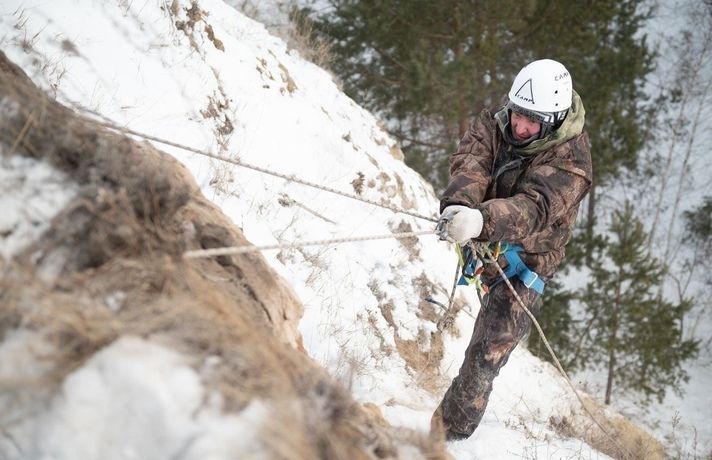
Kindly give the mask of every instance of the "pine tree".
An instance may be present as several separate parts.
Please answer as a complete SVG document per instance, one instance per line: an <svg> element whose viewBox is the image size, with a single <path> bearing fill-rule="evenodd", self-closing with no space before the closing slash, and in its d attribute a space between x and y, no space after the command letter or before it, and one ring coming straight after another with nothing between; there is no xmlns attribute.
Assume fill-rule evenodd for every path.
<svg viewBox="0 0 712 460"><path fill-rule="evenodd" d="M644 91L647 78L654 69L655 52L650 48L643 32L646 22L652 14L650 3L638 0L613 0L598 2L588 2L584 5L580 2L542 2L536 14L540 16L549 13L550 20L531 42L531 47L538 56L557 56L567 67L574 79L574 87L581 94L586 111L586 127L591 141L593 169L595 179L587 201L586 236L587 258L593 250L594 229L599 190L618 177L624 169L635 170L639 156L646 143L652 141L652 125L661 106L650 99Z"/></svg>
<svg viewBox="0 0 712 460"><path fill-rule="evenodd" d="M311 14L317 32L329 42L336 57L332 68L342 81L347 94L387 121L389 130L400 140L406 153L406 161L437 185L443 185L447 180L447 159L468 127L472 116L484 108L498 104L511 83L511 78L524 61L521 50L513 44L514 37L525 36L531 27L526 20L531 13L529 3L513 0L475 2L418 0L398 1L365 0L359 1L329 0L330 8Z"/></svg>
<svg viewBox="0 0 712 460"><path fill-rule="evenodd" d="M566 246L566 256L563 263L557 271L557 275L547 283L542 300L542 307L537 319L562 364L566 370L571 372L584 368L589 364L582 352L582 348L587 330L587 326L571 312L571 308L578 303L581 296L581 292L556 280L566 276L574 270L579 270L585 265L588 249L603 250L607 244L607 240L601 235L597 235L592 239L588 238L586 224L579 222L575 229L572 239ZM553 361L538 334L531 334L528 341L528 349L535 355L547 361Z"/></svg>
<svg viewBox="0 0 712 460"><path fill-rule="evenodd" d="M530 60L547 57L561 60L572 73L575 87L582 96L587 110L587 122L596 154L592 156L598 184L603 184L623 166L634 166L637 151L646 135L647 114L641 90L651 66L652 54L639 30L648 14L642 7L644 0L607 0L587 3L537 0L433 1L330 0L319 2L319 11L305 10L315 22L316 32L330 43L335 56L333 70L343 82L346 93L387 121L388 128L401 141L408 163L439 188L447 182L447 159L475 115L484 108L493 108L502 102L517 71ZM591 215L595 199L590 201Z"/></svg>
<svg viewBox="0 0 712 460"><path fill-rule="evenodd" d="M607 376L605 403L610 404L615 386L640 392L645 403L652 397L662 400L668 388L675 388L688 377L681 364L697 355L698 342L682 338L682 319L692 306L690 299L674 304L658 297L658 288L665 275L665 267L645 251L646 236L642 223L634 216L631 204L626 204L623 210L615 212L609 230L612 237L605 249L595 253L595 262L592 266L591 278L581 299L586 307L580 359L603 365Z"/></svg>

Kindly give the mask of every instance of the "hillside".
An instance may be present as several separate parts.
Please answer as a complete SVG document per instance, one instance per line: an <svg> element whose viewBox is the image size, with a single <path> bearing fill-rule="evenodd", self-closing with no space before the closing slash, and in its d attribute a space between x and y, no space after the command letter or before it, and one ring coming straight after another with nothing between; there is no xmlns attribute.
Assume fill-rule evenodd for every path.
<svg viewBox="0 0 712 460"><path fill-rule="evenodd" d="M181 253L187 249L243 244L247 241L214 205L205 199L184 167L166 154L103 129L46 99L0 54L3 153L13 138L25 158L8 157L27 183L35 181L35 170L46 168L73 193L38 239L3 264L2 354L4 441L0 446L1 458L159 458L218 458L250 455L256 458L383 458L419 454L425 458L444 458L444 453L418 433L393 430L352 400L342 388L303 353L296 325L303 307L283 280L271 270L259 254L184 261Z"/></svg>
<svg viewBox="0 0 712 460"><path fill-rule="evenodd" d="M240 458L441 458L445 455L441 441L428 438L429 418L461 360L478 306L474 291L461 289L450 313L425 298L447 303L456 261L452 248L430 236L287 248L293 242L433 230L432 221L382 208L237 166L235 162L249 163L426 217L436 215L437 199L428 183L403 164L397 144L379 127L376 119L344 96L326 72L305 61L257 24L219 1L116 3L85 1L7 2L2 6L3 79L2 88L3 215L0 369L0 458L40 458L51 452L57 458ZM597 449L613 452L586 424L574 396L553 368L518 348L498 379L483 424L471 439L445 446L454 458L577 457L606 458ZM250 245L287 245L278 251L184 260L184 250ZM229 159L234 163L95 125L91 120L112 123ZM39 95L23 77L22 71L50 97Z"/></svg>

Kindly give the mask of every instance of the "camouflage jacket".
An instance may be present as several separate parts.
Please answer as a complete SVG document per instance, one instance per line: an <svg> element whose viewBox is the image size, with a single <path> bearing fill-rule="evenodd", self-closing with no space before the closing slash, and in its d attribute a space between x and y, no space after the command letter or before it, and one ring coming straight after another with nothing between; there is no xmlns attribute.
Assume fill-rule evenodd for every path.
<svg viewBox="0 0 712 460"><path fill-rule="evenodd" d="M508 119L505 112L484 110L461 141L457 150L450 159L450 181L441 200L441 212L447 205L460 204L481 210L484 217L483 229L478 241L501 241L521 245L524 249L522 259L532 270L545 277L551 277L564 256L565 246L571 238L574 224L580 203L590 189L592 181L592 168L588 135L583 129L585 113L580 97L574 91L572 107L562 126L547 137L533 142L523 148L516 148L506 142L502 134L507 127Z"/></svg>

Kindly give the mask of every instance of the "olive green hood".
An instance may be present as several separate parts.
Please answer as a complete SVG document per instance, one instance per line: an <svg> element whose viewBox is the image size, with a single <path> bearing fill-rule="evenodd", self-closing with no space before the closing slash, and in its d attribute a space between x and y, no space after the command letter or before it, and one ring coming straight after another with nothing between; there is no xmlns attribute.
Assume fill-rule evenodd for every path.
<svg viewBox="0 0 712 460"><path fill-rule="evenodd" d="M564 143L577 136L582 132L585 120L585 110L580 96L573 90L572 105L566 118L561 126L556 130L543 139L538 139L523 147L513 147L514 152L524 156L530 156L549 149L557 145ZM495 115L500 130L503 134L508 129L509 119L505 110L502 110Z"/></svg>

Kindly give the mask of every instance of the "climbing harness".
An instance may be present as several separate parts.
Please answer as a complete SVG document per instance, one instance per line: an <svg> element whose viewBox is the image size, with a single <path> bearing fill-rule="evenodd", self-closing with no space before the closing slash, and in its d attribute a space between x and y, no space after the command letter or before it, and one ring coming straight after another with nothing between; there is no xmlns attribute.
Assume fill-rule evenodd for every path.
<svg viewBox="0 0 712 460"><path fill-rule="evenodd" d="M524 249L520 246L501 242L496 244L495 261L502 253L509 264L504 272L504 276L508 279L518 277L523 284L528 288L533 290L539 294L543 294L545 283L541 277L535 272L530 269L522 260L519 254ZM501 277L488 286L490 289L505 280Z"/></svg>
<svg viewBox="0 0 712 460"><path fill-rule="evenodd" d="M501 242L493 244L467 242L465 246L456 245L456 250L463 270L457 285L475 285L481 295L485 295L495 286L504 281L504 276L508 279L516 277L528 288L533 290L539 294L543 294L545 283L543 279L523 262L519 254L524 249L520 246ZM478 255L483 250L477 250L476 244L484 246L493 251L492 259L485 258L487 263L495 263L503 254L508 264L501 277L489 284L485 284L481 279L481 274L484 270L483 258Z"/></svg>
<svg viewBox="0 0 712 460"><path fill-rule="evenodd" d="M459 264L461 268L461 273L457 285L473 285L477 288L479 295L486 295L489 291L489 286L483 283L480 276L484 269L484 265L482 261L477 255L473 242L469 242L463 246L456 244L455 247L459 260Z"/></svg>

